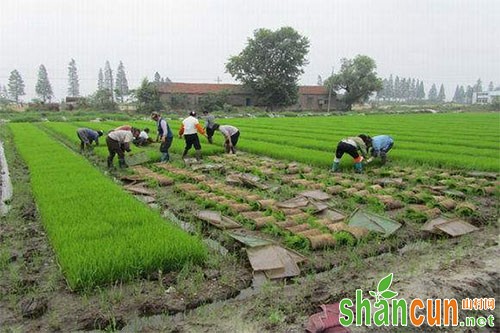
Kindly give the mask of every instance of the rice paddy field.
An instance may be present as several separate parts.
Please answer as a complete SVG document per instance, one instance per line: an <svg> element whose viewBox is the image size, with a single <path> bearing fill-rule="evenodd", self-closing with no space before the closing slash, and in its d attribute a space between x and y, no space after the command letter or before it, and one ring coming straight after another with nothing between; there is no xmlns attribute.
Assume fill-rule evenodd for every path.
<svg viewBox="0 0 500 333"><path fill-rule="evenodd" d="M196 163L192 149L187 162L181 159L185 141L177 136L181 119L168 119L174 134L170 163L160 163L159 143L132 148L132 155L145 152L150 161L124 169L107 169L105 136L91 151L80 153L76 130L82 126L108 132L124 122L73 122L8 123L0 125L2 140L14 185L10 212L1 218L1 276L1 325L11 330L32 331L114 330L135 331L303 331L306 320L321 303L335 302L357 288L370 288L379 277L393 271L410 285L405 295L428 293L419 287L415 275L426 276L448 297L461 297L491 293L498 278L498 210L500 158L500 113L456 113L254 118L219 118L216 123L236 126L241 132L236 155L224 154L222 134L216 132L213 145L201 137L203 160ZM249 263L245 246L233 236L235 231L214 226L201 219L199 213L206 210L218 212L237 225L237 233L270 241L301 255L300 273L273 282L269 277L259 282L259 276ZM363 133L371 136L389 134L396 141L385 166L377 159L365 165L363 174L354 173L352 157L343 156L340 173L330 173L336 145L341 139ZM345 222L361 211L392 221L399 226L391 234L346 227ZM457 219L471 225L475 232L458 237L422 230L426 223L438 218ZM128 123L136 128L150 128L154 139L156 123L146 118ZM321 192L322 198L304 202L304 193ZM478 266L482 279L475 281L470 265Z"/></svg>

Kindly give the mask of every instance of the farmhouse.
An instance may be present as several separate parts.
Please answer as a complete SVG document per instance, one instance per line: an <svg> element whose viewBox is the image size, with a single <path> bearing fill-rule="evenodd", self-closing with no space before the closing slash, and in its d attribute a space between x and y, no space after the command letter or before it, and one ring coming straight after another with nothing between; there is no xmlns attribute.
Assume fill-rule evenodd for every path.
<svg viewBox="0 0 500 333"><path fill-rule="evenodd" d="M473 95L472 100L472 104L491 104L495 98L500 98L500 91L486 91L484 92L474 92Z"/></svg>
<svg viewBox="0 0 500 333"><path fill-rule="evenodd" d="M234 84L215 84L193 83L183 83L172 82L168 83L163 83L158 86L161 100L175 108L176 106L195 107L199 104L201 98L210 94L226 92L227 96L227 103L233 106L241 107L242 106L261 106L253 92L242 85ZM326 110L328 106L328 92L325 86L299 86L299 96L297 104L290 107L287 109L300 110ZM331 108L334 108L334 96L331 96Z"/></svg>

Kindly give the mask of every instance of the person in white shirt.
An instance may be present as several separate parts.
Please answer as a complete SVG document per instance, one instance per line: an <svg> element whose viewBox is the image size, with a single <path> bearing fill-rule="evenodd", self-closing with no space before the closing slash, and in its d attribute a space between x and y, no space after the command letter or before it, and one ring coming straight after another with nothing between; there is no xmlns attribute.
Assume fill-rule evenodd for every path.
<svg viewBox="0 0 500 333"><path fill-rule="evenodd" d="M214 130L218 130L224 137L225 141L224 145L226 153L231 153L235 154L236 153L236 149L235 148L239 138L240 134L240 133L239 129L233 126L229 125L223 125L215 124L214 126Z"/></svg>
<svg viewBox="0 0 500 333"><path fill-rule="evenodd" d="M197 160L201 160L201 146L197 132L206 137L205 129L200 125L198 120L196 117L196 111L191 111L188 117L183 120L181 127L179 130L179 136L181 139L183 135L184 137L186 145L182 156L183 160L187 155L188 151L189 151L193 145L195 149L195 156Z"/></svg>
<svg viewBox="0 0 500 333"><path fill-rule="evenodd" d="M140 131L140 133L138 137L133 141L134 144L138 146L145 146L152 142L152 141L149 136L149 128L145 128L144 130Z"/></svg>
<svg viewBox="0 0 500 333"><path fill-rule="evenodd" d="M119 159L119 164L120 168L127 168L128 166L125 161L124 151L131 152L130 144L133 140L139 136L140 130L136 128L132 128L131 130L116 130L112 131L107 135L106 140L107 148L108 146L109 155L107 159L107 164L108 168L112 168L114 156L117 154Z"/></svg>

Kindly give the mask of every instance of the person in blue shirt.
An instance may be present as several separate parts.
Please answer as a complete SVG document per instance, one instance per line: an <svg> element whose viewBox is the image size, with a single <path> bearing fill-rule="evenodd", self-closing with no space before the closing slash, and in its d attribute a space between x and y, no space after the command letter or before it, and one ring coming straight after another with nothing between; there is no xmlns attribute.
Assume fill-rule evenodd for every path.
<svg viewBox="0 0 500 333"><path fill-rule="evenodd" d="M101 130L97 130L97 131L87 128L78 128L77 131L77 135L80 140L80 151L83 152L86 148L91 151L91 146L94 141L97 147L99 144L98 139L103 135L103 131Z"/></svg>
<svg viewBox="0 0 500 333"><path fill-rule="evenodd" d="M157 133L158 133L156 141L161 140L160 148L161 156L160 162L169 162L170 157L169 154L169 148L171 147L173 140L173 133L171 130L169 125L165 119L161 117L160 113L156 112L152 112L151 117L157 124Z"/></svg>
<svg viewBox="0 0 500 333"><path fill-rule="evenodd" d="M366 162L370 162L376 157L380 157L383 165L387 162L387 153L390 151L394 144L394 141L392 137L388 135L380 135L372 137L372 144L371 153L372 157Z"/></svg>

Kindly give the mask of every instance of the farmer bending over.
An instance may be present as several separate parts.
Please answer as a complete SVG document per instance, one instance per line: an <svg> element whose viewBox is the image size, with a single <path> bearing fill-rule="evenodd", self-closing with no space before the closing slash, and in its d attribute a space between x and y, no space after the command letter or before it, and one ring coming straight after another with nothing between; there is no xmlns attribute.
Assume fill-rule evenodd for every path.
<svg viewBox="0 0 500 333"><path fill-rule="evenodd" d="M132 142L137 146L145 146L152 142L152 140L149 136L149 128L145 128L140 132L139 136Z"/></svg>
<svg viewBox="0 0 500 333"><path fill-rule="evenodd" d="M215 124L214 126L214 130L219 130L221 134L225 137L225 141L224 145L226 153L231 153L235 154L236 152L235 148L239 138L240 134L240 133L239 129L233 126L229 125L223 125Z"/></svg>
<svg viewBox="0 0 500 333"><path fill-rule="evenodd" d="M354 166L356 172L360 174L363 170L362 160L367 156L367 150L371 145L371 138L365 134L361 134L355 137L348 137L341 140L338 144L336 149L335 158L332 167L331 171L335 172L339 171L340 167L339 168L340 160L345 152L353 158L355 163Z"/></svg>
<svg viewBox="0 0 500 333"><path fill-rule="evenodd" d="M103 135L103 131L101 130L97 130L97 131L87 128L78 128L77 131L77 135L80 140L80 150L82 153L86 147L89 150L91 150L91 146L94 141L97 147L99 145L98 138Z"/></svg>
<svg viewBox="0 0 500 333"><path fill-rule="evenodd" d="M367 160L367 163L371 162L375 157L380 157L383 165L387 162L387 153L390 151L394 144L394 141L392 137L388 135L380 135L372 137L372 144L371 153L372 157Z"/></svg>
<svg viewBox="0 0 500 333"><path fill-rule="evenodd" d="M131 130L116 130L112 131L107 135L106 140L107 145L109 153L107 160L107 164L108 168L112 168L114 156L117 154L119 159L119 164L120 168L127 168L128 166L125 161L124 151L131 152L130 144L133 140L139 136L140 130L136 128L132 128Z"/></svg>
<svg viewBox="0 0 500 333"><path fill-rule="evenodd" d="M214 126L216 125L215 120L215 116L207 111L204 111L203 113L205 117L205 128L207 136L208 142L212 144L213 143L213 139L212 138L216 129Z"/></svg>

